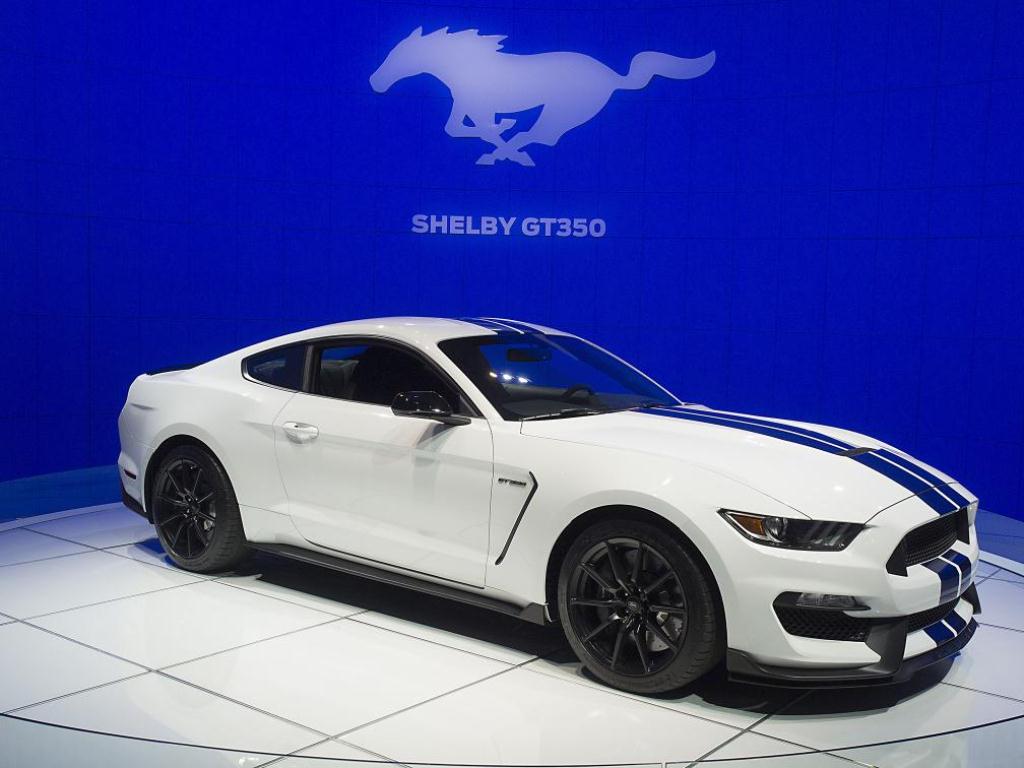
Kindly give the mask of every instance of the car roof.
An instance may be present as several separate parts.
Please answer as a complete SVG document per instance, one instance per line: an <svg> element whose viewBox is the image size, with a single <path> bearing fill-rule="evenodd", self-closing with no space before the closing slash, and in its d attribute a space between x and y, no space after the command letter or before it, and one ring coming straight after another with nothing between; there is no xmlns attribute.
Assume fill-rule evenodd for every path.
<svg viewBox="0 0 1024 768"><path fill-rule="evenodd" d="M335 336L380 336L406 342L415 346L433 345L446 339L502 333L526 335L530 333L550 333L571 335L546 326L505 318L478 317L450 318L428 317L382 317L341 322L308 329L264 341L240 351L248 354L260 350L288 344Z"/></svg>

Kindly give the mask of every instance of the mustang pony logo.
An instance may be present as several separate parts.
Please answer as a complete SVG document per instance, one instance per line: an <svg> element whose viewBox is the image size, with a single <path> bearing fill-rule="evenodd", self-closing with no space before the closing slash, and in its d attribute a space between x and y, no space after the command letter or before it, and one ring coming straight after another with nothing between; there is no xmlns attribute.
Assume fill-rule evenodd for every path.
<svg viewBox="0 0 1024 768"><path fill-rule="evenodd" d="M494 146L494 150L482 155L476 163L488 165L506 159L529 167L535 163L523 148L531 144L555 145L566 132L594 118L618 89L643 89L655 75L676 79L691 79L705 74L715 63L714 51L693 60L653 51L639 53L632 59L628 73L621 75L590 56L573 52L551 52L532 55L514 55L500 52L504 35L482 35L475 29L451 32L446 27L425 35L420 27L395 46L369 80L376 93L386 92L396 81L420 74L431 74L447 86L454 102L445 129L450 136L478 138ZM540 108L534 124L505 138L519 120L508 116Z"/></svg>

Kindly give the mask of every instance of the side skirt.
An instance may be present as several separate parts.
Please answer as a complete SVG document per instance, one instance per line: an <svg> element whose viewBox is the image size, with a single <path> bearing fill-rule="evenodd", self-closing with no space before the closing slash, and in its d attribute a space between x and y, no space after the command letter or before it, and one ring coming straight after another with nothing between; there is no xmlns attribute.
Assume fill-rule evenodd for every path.
<svg viewBox="0 0 1024 768"><path fill-rule="evenodd" d="M482 595L470 593L461 589L357 562L289 545L279 544L250 543L250 547L257 550L314 565L448 599L506 615L540 625L548 624L544 605L535 603L521 606Z"/></svg>

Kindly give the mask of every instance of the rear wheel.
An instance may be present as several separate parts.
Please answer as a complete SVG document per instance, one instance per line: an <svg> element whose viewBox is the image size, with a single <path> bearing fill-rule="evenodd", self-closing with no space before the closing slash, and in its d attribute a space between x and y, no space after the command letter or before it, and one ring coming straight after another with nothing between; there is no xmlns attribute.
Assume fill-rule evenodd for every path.
<svg viewBox="0 0 1024 768"><path fill-rule="evenodd" d="M717 597L694 553L659 527L643 522L625 519L602 522L584 531L569 549L561 567L558 588L558 605L561 622L571 646L584 664L597 677L614 687L636 693L658 693L674 690L694 681L714 667L721 655L721 635Z"/></svg>
<svg viewBox="0 0 1024 768"><path fill-rule="evenodd" d="M162 459L155 475L150 500L150 508L160 542L171 559L181 568L197 572L212 572L232 569L246 554L247 548L238 505L231 484L219 462L207 451L197 446L185 445L174 448Z"/></svg>

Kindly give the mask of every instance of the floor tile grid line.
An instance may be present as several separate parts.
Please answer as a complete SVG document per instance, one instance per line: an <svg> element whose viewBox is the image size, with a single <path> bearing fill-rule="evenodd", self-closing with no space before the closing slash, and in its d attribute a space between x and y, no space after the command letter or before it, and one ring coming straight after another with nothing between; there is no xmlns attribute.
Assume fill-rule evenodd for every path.
<svg viewBox="0 0 1024 768"><path fill-rule="evenodd" d="M145 665L129 659L120 656L112 652L88 644L84 642L61 634L48 628L31 623L29 619L15 619L15 622L36 630L44 632L52 636L65 640L74 644L105 655L149 672L156 671ZM24 705L27 706L33 706L36 704Z"/></svg>
<svg viewBox="0 0 1024 768"><path fill-rule="evenodd" d="M312 625L297 628L280 633L209 653L178 662L154 668L150 671L172 675L166 671L180 666L256 645L262 643L276 640L313 629L319 628L346 620L348 617L333 616L329 619Z"/></svg>
<svg viewBox="0 0 1024 768"><path fill-rule="evenodd" d="M114 551L121 548L136 546L148 540L144 539L136 542L130 542L126 544L117 544L100 548L92 547L97 551L155 567L186 573L204 580L211 581L219 577L208 574L190 571L186 571L170 561L162 565L154 562L150 562L133 557L128 554ZM90 546L83 543L82 546Z"/></svg>
<svg viewBox="0 0 1024 768"><path fill-rule="evenodd" d="M99 552L142 564L150 567L161 568L187 574L198 580L212 580L216 578L210 575L186 570L175 566L160 565L135 558L129 555L111 551L121 547L136 545L149 539L144 539L131 542L116 544L105 547L100 547L47 532L37 530L27 526L24 530L32 533L79 546L84 547L93 552ZM82 552L78 552L53 557L41 558L10 565L20 565L82 554L87 554Z"/></svg>
<svg viewBox="0 0 1024 768"><path fill-rule="evenodd" d="M363 626L390 632L397 635L433 644L442 647L500 663L512 665L514 663L499 659L477 652L447 644L443 642L415 635L392 628L378 625L356 618L361 615L374 612L371 608L345 617ZM538 659L540 655L532 655L518 664L524 664L532 662Z"/></svg>
<svg viewBox="0 0 1024 768"><path fill-rule="evenodd" d="M24 565L72 557L76 555L86 554L89 552L70 552L62 554L46 556L29 560L0 564L0 569L15 567L20 565ZM82 546L86 545L78 545Z"/></svg>
<svg viewBox="0 0 1024 768"><path fill-rule="evenodd" d="M222 574L224 575L214 576L209 579L210 582L220 584L224 586L276 600L295 606L308 608L311 610L320 610L323 612L330 613L320 609L312 608L307 604L294 600L282 595L274 595L259 591L240 584L235 584L224 580L237 577L232 574ZM347 618L371 611L373 609L357 609L352 614L348 614L342 618ZM323 598L326 600L331 600L331 598Z"/></svg>
<svg viewBox="0 0 1024 768"><path fill-rule="evenodd" d="M210 744L200 744L124 734L102 731L59 723L49 723L22 716L17 716L21 722L38 723L42 726L48 726L112 738L123 739L139 743L155 743L167 746L176 746L201 750L209 750L224 753L234 753L266 756L278 760L292 755L263 750L255 750L231 746L227 747ZM128 680L152 674L168 678L176 683L182 683L206 694L215 696L220 699L272 718L315 735L322 736L320 731L225 696L220 695L201 687L158 672L146 672L139 674L54 698L40 704L73 696L77 694L105 687ZM320 738L315 741L301 747L296 751L302 751L329 740L324 738ZM10 715L17 711L11 710Z"/></svg>
<svg viewBox="0 0 1024 768"><path fill-rule="evenodd" d="M34 707L54 702L81 694L100 689L119 683L145 676L152 673L150 669L143 668L138 672L119 678L61 694L38 701L16 707L0 712L0 717L5 715L16 714L24 710Z"/></svg>
<svg viewBox="0 0 1024 768"><path fill-rule="evenodd" d="M1005 630L1020 633L1024 633L1024 629L1009 627L1001 625L985 622L978 621L979 626L989 627L997 629Z"/></svg>
<svg viewBox="0 0 1024 768"><path fill-rule="evenodd" d="M288 605L297 607L331 616L337 618L350 618L370 611L372 609L355 609L352 613L342 616L320 608L315 608L309 605L292 600L282 596L269 594L234 584L222 580L231 577L226 575L209 579L205 582L242 591L249 595L253 595L284 603Z"/></svg>
<svg viewBox="0 0 1024 768"><path fill-rule="evenodd" d="M740 726L717 720L707 716L682 711L662 704L655 700L638 698L609 687L604 686L600 689L606 693L634 702L642 704L670 712L674 714L701 720L736 730L740 733L750 726ZM593 688L587 682L555 676L528 667L524 670L533 674L542 675L586 688ZM529 664L545 657L541 656L536 659L526 661L522 664ZM789 702L784 706L788 706L793 702Z"/></svg>
<svg viewBox="0 0 1024 768"><path fill-rule="evenodd" d="M287 631L279 634L245 643L210 654L205 655L163 667L151 667L134 660L123 657L109 651L62 634L46 627L34 624L30 620L14 619L12 623L17 623L48 634L137 667L145 671L138 674L153 673L160 673L167 669L211 656L253 645L329 624L343 620L347 617L337 617L333 617L320 623ZM45 702L35 702L16 708L21 709ZM82 691L75 691L64 695L69 696ZM123 679L137 676L131 675ZM7 712L17 711L12 709ZM65 698L61 696L55 698Z"/></svg>
<svg viewBox="0 0 1024 768"><path fill-rule="evenodd" d="M278 756L265 763L260 764L254 768L268 768L283 761L294 758L305 759L316 765L322 764L328 768L333 764L341 768L348 766L357 766L361 764L354 759L350 760L338 759L336 763L332 760L316 760L309 756L304 756L299 753L330 743L337 743L366 753L373 757L368 757L366 762L371 763L381 762L406 768L413 768L413 764L403 763L369 749L351 744L340 739L326 738L313 744L294 751L286 755Z"/></svg>
<svg viewBox="0 0 1024 768"><path fill-rule="evenodd" d="M709 758L713 759L715 753L747 734L764 735L752 732L754 728L766 721L776 713L766 713L764 716L751 723L725 741L711 749L689 764L686 768L698 768L715 764L707 762ZM804 750L809 754L826 754L830 756L863 768L872 768L874 767L841 755L835 755L786 739L775 737L766 737ZM801 694L786 706L794 704L810 695L810 691ZM746 760L750 758L742 757L740 758L718 759L727 762L734 760ZM663 763L663 768L668 768L668 763ZM784 763L779 763L780 768L784 767ZM765 756L766 759L771 759L771 756Z"/></svg>
<svg viewBox="0 0 1024 768"><path fill-rule="evenodd" d="M306 725L296 722L277 714L259 708L252 705L182 679L164 671L180 664L170 665L164 668L153 668L119 656L44 628L16 619L17 621L55 636L136 666L143 670L136 674L84 689L68 693L42 701L17 707L3 714L13 713L35 706L69 697L126 680L150 674L156 674L232 703L260 713L322 737L318 741L302 746L300 751L309 748L329 739L330 735ZM247 643L228 649L198 657L182 664L282 637L329 624L343 621L348 617L333 617L329 620L312 626L300 628L281 634ZM252 754L267 754L264 752L252 752ZM247 752L243 749L236 751Z"/></svg>
<svg viewBox="0 0 1024 768"><path fill-rule="evenodd" d="M332 735L329 737L360 749L364 749L357 744L348 742L344 737L359 730L382 722L390 718L407 712L445 697L509 673L535 660L531 659L515 664L509 664L506 669L502 669L479 679L465 684L402 708L390 713Z"/></svg>
<svg viewBox="0 0 1024 768"><path fill-rule="evenodd" d="M295 721L276 713L265 710L250 703L236 699L187 680L182 679L162 670L156 670L151 673L157 675L200 691L267 716L317 735L318 739L301 747L299 751L307 749L326 740L330 735L311 726ZM253 750L239 749L232 747L224 747L217 745L218 750L247 752ZM252 751L256 754L267 754L266 752Z"/></svg>
<svg viewBox="0 0 1024 768"><path fill-rule="evenodd" d="M133 594L116 597L85 604L68 607L40 614L36 614L18 619L21 621L27 622L46 617L86 608L118 602L136 597L147 595L152 595L158 593L182 588L193 584L204 583L199 579L189 582L162 587ZM90 553L80 553L83 554L92 554ZM145 565L143 562L139 565Z"/></svg>
<svg viewBox="0 0 1024 768"><path fill-rule="evenodd" d="M305 724L299 723L283 716L262 709L256 706L204 687L193 682L179 678L168 672L156 669L154 673L233 703L244 706L253 711L259 712L316 734L322 737L315 742L303 746L297 751L302 751L330 740L337 740L360 750L364 749L356 744L350 744L342 739L342 735L380 722L395 715L402 713L450 694L467 688L511 671L514 667L510 666L485 677L404 708L398 710L337 734L329 734ZM346 617L339 617L336 621L344 621ZM282 759L287 755L280 755L276 757Z"/></svg>
<svg viewBox="0 0 1024 768"><path fill-rule="evenodd" d="M1024 704L1024 699L1013 696L993 692L960 683L956 683L940 681L940 684L955 688L966 690L991 696L1003 699L1017 703Z"/></svg>
<svg viewBox="0 0 1024 768"><path fill-rule="evenodd" d="M976 725L928 734L922 734L907 738L883 742L881 745L925 740L933 738L940 738L947 735L965 731L982 729L991 725L1006 722L1008 718L1002 718L991 723L981 723ZM874 743L863 745L841 745L822 749L797 745L809 750L814 753L825 754L852 762L861 765L867 765L838 753L880 745ZM939 681L938 685L964 690L983 695L1024 704L1024 700L958 684ZM772 713L748 727L752 729L766 722L772 717L782 714L800 701L803 696L780 708L777 712ZM756 734L788 743L797 744L783 738L758 731ZM1024 715L1024 711L1019 715L1008 719L1015 720ZM813 690L804 695L809 696Z"/></svg>
<svg viewBox="0 0 1024 768"><path fill-rule="evenodd" d="M53 520L61 520L93 513L113 510L120 507L127 509L119 502L112 502L107 504L38 515L31 516L0 523L0 532L24 528Z"/></svg>
<svg viewBox="0 0 1024 768"><path fill-rule="evenodd" d="M152 536L134 541L130 541L101 547L95 545L61 536L50 532L37 530L34 526L23 529L29 532L48 537L64 542L73 544L84 547L96 552L102 552L117 556L122 556L109 550L120 547L135 545L153 538ZM211 578L203 574L196 573L196 577ZM143 561L136 561L148 565L154 565L151 563L146 563Z"/></svg>

